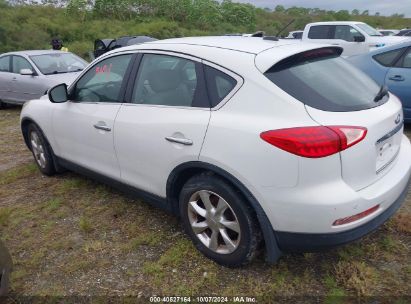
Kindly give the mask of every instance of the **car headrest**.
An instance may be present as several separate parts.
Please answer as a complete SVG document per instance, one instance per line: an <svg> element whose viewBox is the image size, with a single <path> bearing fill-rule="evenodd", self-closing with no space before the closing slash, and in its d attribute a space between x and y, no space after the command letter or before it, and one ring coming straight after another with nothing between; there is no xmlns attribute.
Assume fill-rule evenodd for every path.
<svg viewBox="0 0 411 304"><path fill-rule="evenodd" d="M151 87L153 91L157 93L172 90L177 88L181 82L181 76L179 72L180 71L165 69L161 69L153 71L148 75L148 80Z"/></svg>

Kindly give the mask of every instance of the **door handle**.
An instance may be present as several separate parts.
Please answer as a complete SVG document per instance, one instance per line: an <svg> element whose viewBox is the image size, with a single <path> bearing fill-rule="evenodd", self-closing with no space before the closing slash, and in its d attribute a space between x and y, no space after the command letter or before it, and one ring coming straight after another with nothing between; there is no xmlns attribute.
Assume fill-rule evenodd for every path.
<svg viewBox="0 0 411 304"><path fill-rule="evenodd" d="M178 143L184 145L193 145L193 141L189 139L183 138L169 137L165 137L166 140L170 142Z"/></svg>
<svg viewBox="0 0 411 304"><path fill-rule="evenodd" d="M94 128L105 131L110 132L111 130L111 128L107 126L104 122L99 122L96 124L94 124Z"/></svg>
<svg viewBox="0 0 411 304"><path fill-rule="evenodd" d="M406 79L401 75L397 75L389 77L390 80L397 81L403 81Z"/></svg>
<svg viewBox="0 0 411 304"><path fill-rule="evenodd" d="M13 81L17 81L17 77L13 77L12 80Z"/></svg>

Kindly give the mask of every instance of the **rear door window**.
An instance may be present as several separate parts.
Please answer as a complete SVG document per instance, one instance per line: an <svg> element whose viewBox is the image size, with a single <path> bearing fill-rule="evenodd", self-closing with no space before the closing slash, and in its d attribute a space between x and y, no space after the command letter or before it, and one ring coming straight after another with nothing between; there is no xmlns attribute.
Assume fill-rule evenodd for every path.
<svg viewBox="0 0 411 304"><path fill-rule="evenodd" d="M308 38L311 39L332 39L334 38L335 26L331 25L319 25L317 26L311 26L308 34Z"/></svg>
<svg viewBox="0 0 411 304"><path fill-rule="evenodd" d="M215 107L233 90L237 83L237 81L232 77L221 71L206 65L205 64L205 69L207 86L209 98L211 103L211 107Z"/></svg>
<svg viewBox="0 0 411 304"><path fill-rule="evenodd" d="M0 72L9 72L10 70L10 56L5 56L0 58Z"/></svg>
<svg viewBox="0 0 411 304"><path fill-rule="evenodd" d="M397 58L402 54L405 49L406 48L402 48L398 49L382 53L378 54L373 56L373 59L382 65L388 67L390 67L394 65Z"/></svg>
<svg viewBox="0 0 411 304"><path fill-rule="evenodd" d="M408 49L408 50L398 61L396 65L396 67L405 68L411 68L411 49Z"/></svg>
<svg viewBox="0 0 411 304"><path fill-rule="evenodd" d="M386 96L377 102L374 101L380 90L380 86L368 76L343 59L339 57L339 52L333 48L323 48L295 55L285 59L276 64L265 73L266 77L283 90L296 99L311 107L326 111L342 112L369 109L377 106L387 101L388 97Z"/></svg>

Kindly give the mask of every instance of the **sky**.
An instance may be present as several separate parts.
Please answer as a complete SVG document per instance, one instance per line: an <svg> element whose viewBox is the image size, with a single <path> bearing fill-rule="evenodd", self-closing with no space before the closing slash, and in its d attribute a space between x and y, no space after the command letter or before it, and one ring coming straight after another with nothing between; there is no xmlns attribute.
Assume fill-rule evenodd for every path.
<svg viewBox="0 0 411 304"><path fill-rule="evenodd" d="M403 14L407 17L411 17L411 0L336 0L264 0L235 0L238 2L251 3L256 6L265 8L266 7L271 8L271 9L278 5L282 5L287 8L289 7L296 6L310 8L317 8L329 10L347 10L352 11L353 9L357 9L361 12L368 9L372 15L378 12L382 15L391 15L395 13Z"/></svg>

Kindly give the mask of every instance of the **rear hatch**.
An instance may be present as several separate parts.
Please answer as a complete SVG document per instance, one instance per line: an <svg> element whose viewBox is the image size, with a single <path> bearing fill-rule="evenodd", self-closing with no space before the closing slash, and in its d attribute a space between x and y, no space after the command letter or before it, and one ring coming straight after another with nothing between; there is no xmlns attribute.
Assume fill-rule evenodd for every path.
<svg viewBox="0 0 411 304"><path fill-rule="evenodd" d="M304 103L307 111L314 121L323 126L349 126L367 128L366 137L354 145L340 152L342 175L344 181L354 189L359 190L373 183L385 174L392 167L399 152L403 131L403 118L401 102L395 96L388 93L385 88L381 87L370 78L340 57L341 49L326 47L297 54L282 60L264 73L270 80L297 100Z"/></svg>

